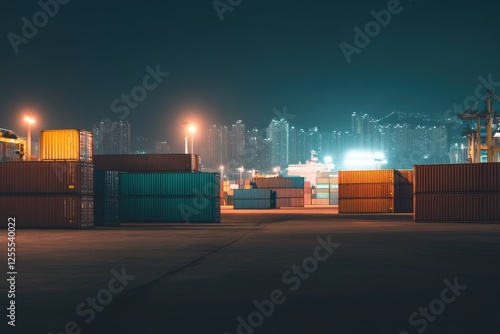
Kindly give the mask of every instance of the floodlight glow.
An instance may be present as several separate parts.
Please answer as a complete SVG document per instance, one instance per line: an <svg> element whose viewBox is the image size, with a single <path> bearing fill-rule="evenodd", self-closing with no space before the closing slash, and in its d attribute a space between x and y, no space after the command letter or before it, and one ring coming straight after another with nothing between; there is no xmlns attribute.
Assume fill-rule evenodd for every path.
<svg viewBox="0 0 500 334"><path fill-rule="evenodd" d="M324 158L326 164L327 163L332 163L333 159L332 161L332 157L328 156Z"/></svg>

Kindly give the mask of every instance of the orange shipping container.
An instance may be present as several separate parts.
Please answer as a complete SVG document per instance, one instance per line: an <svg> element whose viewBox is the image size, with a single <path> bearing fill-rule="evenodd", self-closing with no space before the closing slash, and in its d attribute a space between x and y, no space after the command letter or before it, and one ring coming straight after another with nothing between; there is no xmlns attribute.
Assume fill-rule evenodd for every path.
<svg viewBox="0 0 500 334"><path fill-rule="evenodd" d="M79 161L86 161L91 162L93 159L93 137L90 131L75 129L64 129L62 130L42 130L40 136L40 154L41 160L56 160Z"/></svg>
<svg viewBox="0 0 500 334"><path fill-rule="evenodd" d="M395 170L358 170L354 171L339 171L339 184L344 184L383 183L394 183L395 177Z"/></svg>
<svg viewBox="0 0 500 334"><path fill-rule="evenodd" d="M414 189L416 194L423 193L448 192L460 193L465 192L483 192L500 193L500 163L478 163L472 164L467 164L428 165L418 165L414 166L414 181L415 179Z"/></svg>

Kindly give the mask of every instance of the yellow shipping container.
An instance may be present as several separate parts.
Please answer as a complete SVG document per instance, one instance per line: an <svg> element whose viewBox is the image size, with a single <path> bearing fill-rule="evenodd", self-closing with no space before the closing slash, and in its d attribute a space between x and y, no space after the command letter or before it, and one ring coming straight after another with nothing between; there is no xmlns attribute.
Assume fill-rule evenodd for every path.
<svg viewBox="0 0 500 334"><path fill-rule="evenodd" d="M75 129L64 129L62 130L45 130L41 131L40 142L40 154L41 160L55 160L78 161L92 161L93 153L93 137L90 131Z"/></svg>

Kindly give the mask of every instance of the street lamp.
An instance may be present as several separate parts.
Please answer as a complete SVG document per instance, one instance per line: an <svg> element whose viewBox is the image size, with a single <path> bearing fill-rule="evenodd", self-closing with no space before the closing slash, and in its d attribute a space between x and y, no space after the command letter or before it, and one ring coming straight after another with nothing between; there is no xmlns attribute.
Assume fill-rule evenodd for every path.
<svg viewBox="0 0 500 334"><path fill-rule="evenodd" d="M223 180L224 176L224 167L222 164L219 168L221 173L221 180Z"/></svg>
<svg viewBox="0 0 500 334"><path fill-rule="evenodd" d="M188 134L187 130L188 122L183 122L182 124L184 127L184 133L185 149L185 154L188 154Z"/></svg>
<svg viewBox="0 0 500 334"><path fill-rule="evenodd" d="M194 134L196 130L195 126L191 125L189 127L189 132L191 135L191 153L194 154Z"/></svg>
<svg viewBox="0 0 500 334"><path fill-rule="evenodd" d="M25 119L24 119L28 124L27 138L27 142L26 155L25 160L30 161L31 159L31 129L32 123L33 125L35 121L34 119L31 115L31 112L29 115L25 116Z"/></svg>
<svg viewBox="0 0 500 334"><path fill-rule="evenodd" d="M242 175L244 170L244 167L242 166L238 168L238 169L240 173L240 181L244 180L243 179Z"/></svg>

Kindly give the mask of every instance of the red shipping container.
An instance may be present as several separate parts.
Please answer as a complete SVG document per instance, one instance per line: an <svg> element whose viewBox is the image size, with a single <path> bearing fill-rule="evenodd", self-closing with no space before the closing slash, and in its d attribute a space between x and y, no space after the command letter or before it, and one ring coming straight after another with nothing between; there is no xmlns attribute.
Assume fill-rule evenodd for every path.
<svg viewBox="0 0 500 334"><path fill-rule="evenodd" d="M199 156L194 154L132 154L128 155L94 155L95 170L104 170L124 172L195 172L199 171Z"/></svg>
<svg viewBox="0 0 500 334"><path fill-rule="evenodd" d="M15 218L17 229L24 228L52 228L73 229L94 228L94 200L93 196L70 195L2 195L0 198L0 228L7 228L8 218Z"/></svg>
<svg viewBox="0 0 500 334"><path fill-rule="evenodd" d="M4 162L0 163L0 194L33 194L37 193L42 194L74 194L93 195L94 191L94 171L93 164L88 162L74 161L20 161L16 162Z"/></svg>

